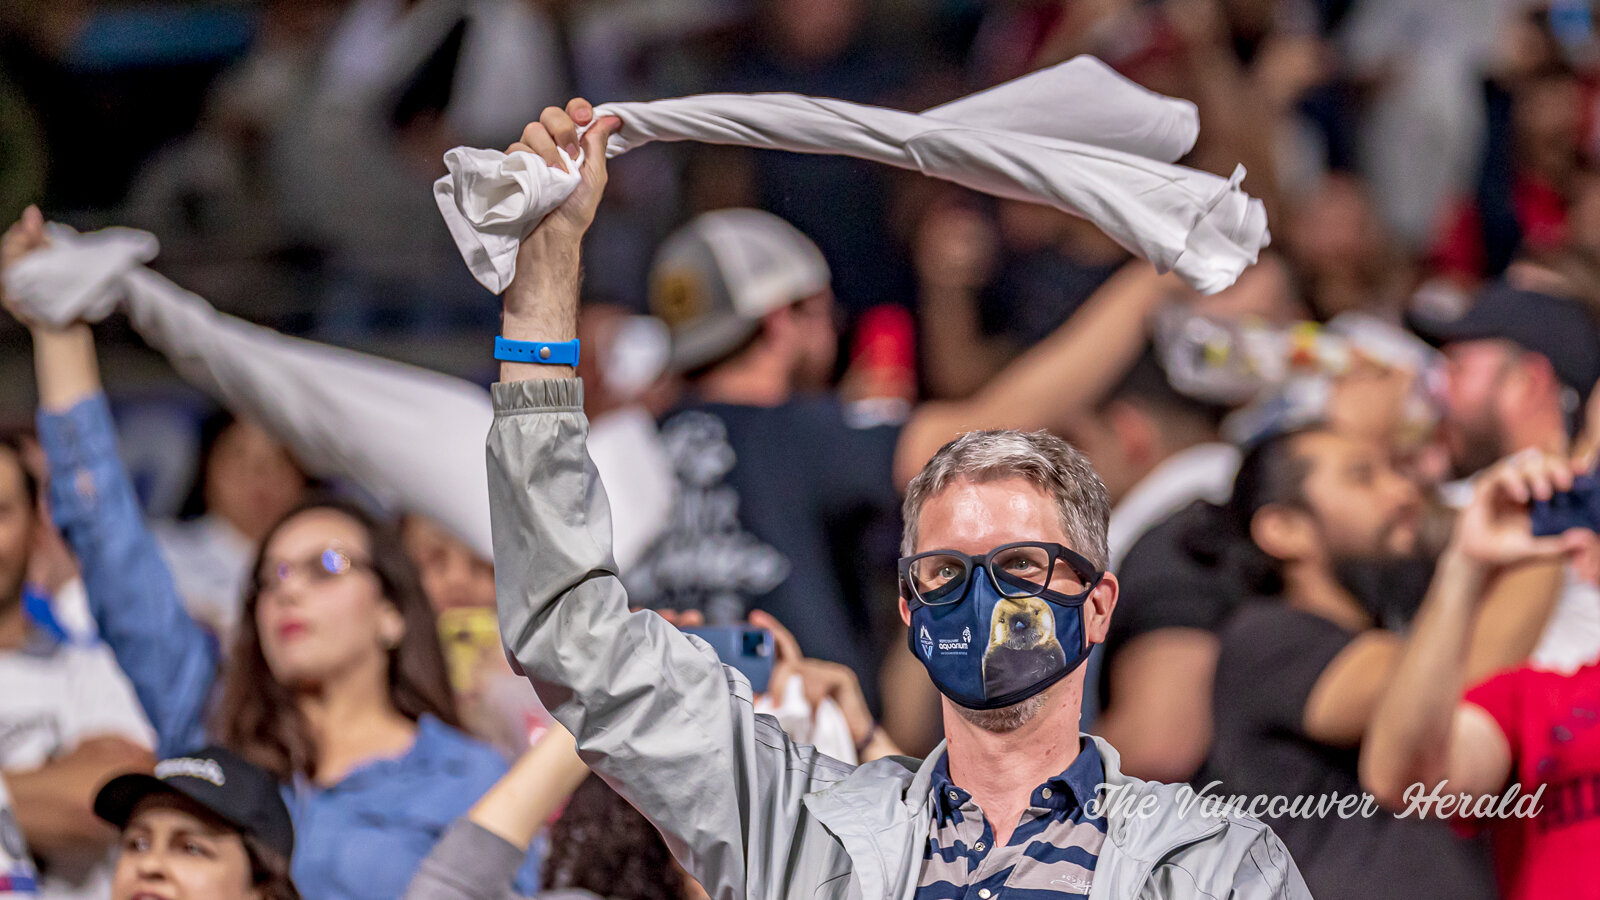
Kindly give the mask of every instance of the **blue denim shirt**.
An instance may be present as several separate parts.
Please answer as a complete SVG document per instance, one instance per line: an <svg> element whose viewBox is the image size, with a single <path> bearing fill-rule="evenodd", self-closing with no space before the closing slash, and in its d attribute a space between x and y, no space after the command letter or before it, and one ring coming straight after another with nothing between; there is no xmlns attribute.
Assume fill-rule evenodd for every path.
<svg viewBox="0 0 1600 900"><path fill-rule="evenodd" d="M118 454L113 420L105 397L99 393L61 414L38 413L38 432L52 472L49 490L55 521L78 558L91 609L102 636L127 674L158 735L160 756L173 756L206 743L204 721L221 660L215 639L188 616L148 526ZM403 895L410 878L446 829L507 771L506 761L494 749L428 716L421 717L413 747L400 757L367 762L331 787L321 788L301 778L283 788L297 834L292 874L302 895L320 900L390 900ZM514 882L517 892L533 895L538 885L538 849L533 850Z"/></svg>

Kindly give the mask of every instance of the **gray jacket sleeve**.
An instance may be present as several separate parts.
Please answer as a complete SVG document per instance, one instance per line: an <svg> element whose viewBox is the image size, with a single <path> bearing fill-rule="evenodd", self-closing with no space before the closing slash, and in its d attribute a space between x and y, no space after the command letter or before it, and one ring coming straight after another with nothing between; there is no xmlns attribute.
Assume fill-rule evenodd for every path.
<svg viewBox="0 0 1600 900"><path fill-rule="evenodd" d="M1288 850L1272 830L1266 827L1251 846L1249 856L1236 873L1234 887L1230 896L1239 900L1311 900L1311 894Z"/></svg>
<svg viewBox="0 0 1600 900"><path fill-rule="evenodd" d="M409 885L404 900L523 900L511 889L512 881L526 858L526 851L463 817L452 825L424 860Z"/></svg>
<svg viewBox="0 0 1600 900"><path fill-rule="evenodd" d="M793 744L770 717L754 715L750 687L742 675L721 665L707 644L687 636L652 612L630 612L612 560L608 501L584 446L588 424L581 410L582 388L577 379L553 379L494 385L495 418L487 444L491 514L502 639L556 718L574 733L581 757L662 832L675 856L714 898L783 896L790 874L786 865L806 814L801 802L805 793L844 778L850 767Z"/></svg>

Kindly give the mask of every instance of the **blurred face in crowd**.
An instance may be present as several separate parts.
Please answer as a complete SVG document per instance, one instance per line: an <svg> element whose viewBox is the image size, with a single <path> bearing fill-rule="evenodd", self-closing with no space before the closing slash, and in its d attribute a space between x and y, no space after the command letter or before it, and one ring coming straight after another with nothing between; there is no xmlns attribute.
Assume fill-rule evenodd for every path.
<svg viewBox="0 0 1600 900"><path fill-rule="evenodd" d="M197 805L177 797L157 795L140 801L122 834L119 855L113 878L112 900L243 900L260 896L253 886L252 867L240 833Z"/></svg>
<svg viewBox="0 0 1600 900"><path fill-rule="evenodd" d="M837 359L839 335L835 321L835 302L831 292L825 292L796 302L768 316L768 334L781 341L790 351L792 363L793 387L800 389L821 389L830 384Z"/></svg>
<svg viewBox="0 0 1600 900"><path fill-rule="evenodd" d="M1536 174L1548 178L1560 178L1576 163L1583 116L1582 89L1578 79L1564 76L1535 78L1517 92L1513 105L1516 151L1524 164Z"/></svg>
<svg viewBox="0 0 1600 900"><path fill-rule="evenodd" d="M217 439L207 463L204 494L207 510L223 518L252 540L258 540L271 526L302 500L307 488L307 479L286 448L255 423L237 419Z"/></svg>
<svg viewBox="0 0 1600 900"><path fill-rule="evenodd" d="M10 611L20 601L34 536L35 510L29 499L22 461L15 451L5 446L0 446L0 614Z"/></svg>
<svg viewBox="0 0 1600 900"><path fill-rule="evenodd" d="M1513 397L1507 389L1521 353L1515 346L1503 341L1480 340L1455 343L1445 348L1447 378L1440 434L1448 452L1456 475L1466 477L1487 467L1510 452L1506 423Z"/></svg>
<svg viewBox="0 0 1600 900"><path fill-rule="evenodd" d="M334 509L310 509L286 521L273 535L264 550L258 575L261 587L255 613L263 656L276 681L295 688L314 688L336 680L387 679L388 654L404 634L404 618L384 594L381 581L371 567L370 540L361 523Z"/></svg>
<svg viewBox="0 0 1600 900"><path fill-rule="evenodd" d="M823 60L834 56L848 48L862 21L863 5L860 0L771 0L772 22L784 46L793 56L803 60Z"/></svg>
<svg viewBox="0 0 1600 900"><path fill-rule="evenodd" d="M406 551L418 568L424 590L435 612L458 607L495 607L494 569L492 562L482 559L469 547L434 521L420 515L407 515L402 523L402 537Z"/></svg>
<svg viewBox="0 0 1600 900"><path fill-rule="evenodd" d="M1265 508L1252 528L1259 544L1270 554L1286 561L1333 566L1352 561L1380 562L1409 557L1419 552L1423 510L1416 486L1393 466L1386 450L1379 445L1328 431L1306 433L1295 442L1294 454L1306 467L1302 484L1303 510Z"/></svg>

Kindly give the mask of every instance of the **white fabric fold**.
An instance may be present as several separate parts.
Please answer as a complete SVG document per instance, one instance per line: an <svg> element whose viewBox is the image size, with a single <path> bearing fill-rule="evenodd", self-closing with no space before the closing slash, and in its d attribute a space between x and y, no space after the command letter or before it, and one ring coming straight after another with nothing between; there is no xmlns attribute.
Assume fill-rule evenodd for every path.
<svg viewBox="0 0 1600 900"><path fill-rule="evenodd" d="M160 246L153 234L135 229L115 227L83 235L68 227L50 222L46 230L51 243L45 251L31 253L4 270L5 295L16 299L25 317L59 328L79 319L94 322L105 318L115 307L121 295L120 279L133 269L155 258ZM39 303L30 302L30 298L40 298Z"/></svg>
<svg viewBox="0 0 1600 900"><path fill-rule="evenodd" d="M619 117L623 126L608 142L608 158L653 141L690 141L857 157L916 171L996 196L1047 204L1092 221L1122 246L1208 294L1228 287L1270 241L1263 206L1239 189L1243 168L1226 178L1170 164L1190 148L1199 130L1193 105L1149 92L1088 57L1079 58L920 114L793 94L712 94L649 102L602 104L595 113ZM435 183L435 199L473 275L494 293L502 292L515 274L516 243L576 187L576 175L545 166L530 154L456 148L445 155L448 174Z"/></svg>
<svg viewBox="0 0 1600 900"><path fill-rule="evenodd" d="M806 701L803 677L797 674L789 678L782 693L782 703L775 703L770 693L761 694L754 700L754 713L773 716L785 732L797 743L811 745L826 756L854 765L858 760L847 720L843 712L833 700L825 698L814 708Z"/></svg>
<svg viewBox="0 0 1600 900"><path fill-rule="evenodd" d="M387 506L432 517L486 559L493 558L483 440L494 417L489 393L477 384L418 367L292 337L218 312L203 299L131 259L156 246L154 236L127 228L80 235L63 228L52 228L52 245L31 253L6 273L7 297L24 317L59 324L104 317L119 301L135 330L187 380L236 413L259 422L317 476L350 478ZM673 499L671 470L649 421L626 409L592 423L591 449L603 478L630 489L611 496L618 515L613 552L620 567L629 568L666 524ZM34 273L14 280L18 270Z"/></svg>

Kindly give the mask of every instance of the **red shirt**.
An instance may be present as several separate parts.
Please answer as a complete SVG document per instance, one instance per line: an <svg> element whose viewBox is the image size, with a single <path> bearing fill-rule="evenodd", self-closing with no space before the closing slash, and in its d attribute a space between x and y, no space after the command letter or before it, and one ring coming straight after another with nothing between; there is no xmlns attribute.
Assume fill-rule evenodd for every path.
<svg viewBox="0 0 1600 900"><path fill-rule="evenodd" d="M1464 700L1484 708L1495 720L1511 745L1514 779L1528 795L1544 787L1538 814L1530 818L1503 818L1490 823L1501 890L1506 900L1533 900L1537 898L1600 898L1600 878L1595 877L1595 860L1600 854L1600 665L1591 664L1570 675L1523 668L1502 673L1468 691Z"/></svg>

